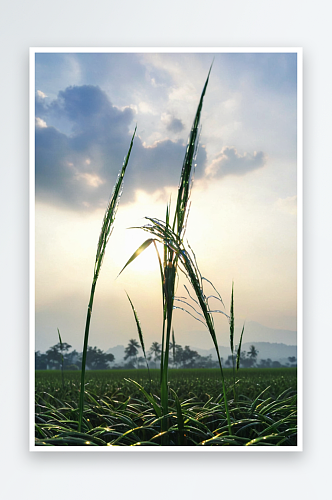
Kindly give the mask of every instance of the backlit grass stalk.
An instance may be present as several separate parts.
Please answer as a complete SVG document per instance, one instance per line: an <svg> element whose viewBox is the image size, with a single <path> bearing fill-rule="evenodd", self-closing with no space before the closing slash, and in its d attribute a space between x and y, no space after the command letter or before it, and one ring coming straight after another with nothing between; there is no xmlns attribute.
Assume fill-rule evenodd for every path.
<svg viewBox="0 0 332 500"><path fill-rule="evenodd" d="M228 429L230 435L232 434L231 427L231 422L228 407L225 382L213 319L212 312L218 312L223 314L228 317L223 311L212 311L209 306L208 299L204 293L203 286L203 279L197 265L196 259L192 257L185 247L181 239L172 230L167 224L159 220L146 217L151 223L141 227L155 236L156 240L163 243L176 257L176 265L181 264L182 268L178 268L184 272L194 290L202 313L196 312L202 319L193 316L206 325L213 341L217 354L221 377L224 401L227 418ZM167 352L165 352L165 363L168 361ZM164 412L163 400L161 400L162 406ZM175 306L172 301L172 309ZM161 385L161 392L164 386ZM165 384L165 379L162 380Z"/></svg>
<svg viewBox="0 0 332 500"><path fill-rule="evenodd" d="M149 232L155 237L145 241L126 263L120 273L144 250L153 242L155 246L158 256L162 281L163 317L160 382L161 382L161 404L164 417L168 414L168 373L170 341L174 303L175 286L179 260L183 266L187 277L194 289L202 313L201 315L211 335L217 353L221 376L224 402L226 411L229 434L231 434L231 424L227 401L226 390L220 355L211 312L206 298L203 291L202 278L197 266L195 256L193 260L183 246L183 241L189 209L188 203L190 194L192 170L197 151L197 143L199 132L199 124L203 101L208 83L211 69L210 68L201 96L189 138L181 173L174 219L172 228L169 223L170 215L170 206L167 206L166 215L166 222L146 217L152 223L141 228ZM162 263L155 241L163 244L164 252ZM161 425L162 432L167 430L167 421L163 419Z"/></svg>
<svg viewBox="0 0 332 500"><path fill-rule="evenodd" d="M64 366L63 349L63 345L60 333L59 328L57 328L60 345L61 355L61 365L62 383L62 388L64 391Z"/></svg>
<svg viewBox="0 0 332 500"><path fill-rule="evenodd" d="M134 316L137 329L140 342L145 359L148 371L149 382L150 386L150 392L151 390L151 379L149 365L147 359L144 342L143 334L138 316L131 299L130 298L127 292L126 293L127 297L130 303Z"/></svg>
<svg viewBox="0 0 332 500"><path fill-rule="evenodd" d="M163 327L162 350L161 379L161 402L164 414L168 414L168 376L169 354L170 339L172 327L172 320L174 305L174 295L178 261L178 255L168 244L166 231L165 235L167 239L163 239L164 251L163 280ZM186 222L188 214L188 204L190 193L193 163L196 157L198 143L199 129L199 125L203 102L210 75L211 67L209 71L200 99L189 138L181 173L176 206L173 224L173 232L175 232L179 240L183 239L186 227ZM166 216L166 228L169 229L169 207Z"/></svg>
<svg viewBox="0 0 332 500"><path fill-rule="evenodd" d="M232 361L233 379L233 389L234 397L236 400L235 385L235 368L234 347L234 283L232 283L231 299L230 310L230 317L229 321L230 329L230 344Z"/></svg>
<svg viewBox="0 0 332 500"><path fill-rule="evenodd" d="M242 331L241 333L240 340L237 352L236 367L237 371L238 371L240 367L240 363L241 349L243 336L245 325L243 325Z"/></svg>
<svg viewBox="0 0 332 500"><path fill-rule="evenodd" d="M161 385L161 404L164 416L168 414L168 371L170 339L172 327L172 321L174 305L174 295L177 272L178 260L178 254L167 242L168 228L172 234L176 233L177 239L182 240L185 232L189 208L188 204L190 193L192 173L192 168L196 157L199 131L199 125L203 102L210 75L211 67L209 71L200 99L189 138L183 163L178 190L176 206L172 229L170 225L170 206L168 205L166 211L166 230L163 237L159 240L163 245L164 250L162 263L156 244L155 246L159 260L162 285L163 317L160 379ZM121 271L154 241L152 238L143 243L127 262ZM167 422L162 421L162 430L166 430Z"/></svg>
<svg viewBox="0 0 332 500"><path fill-rule="evenodd" d="M85 373L87 353L89 333L91 316L96 285L105 253L107 243L110 237L120 197L122 192L123 180L130 156L137 127L135 127L128 152L120 172L111 197L105 213L97 247L94 270L89 302L87 312L83 349L82 357L81 382L79 404L79 413L78 430L81 431L82 426L84 403L85 377Z"/></svg>

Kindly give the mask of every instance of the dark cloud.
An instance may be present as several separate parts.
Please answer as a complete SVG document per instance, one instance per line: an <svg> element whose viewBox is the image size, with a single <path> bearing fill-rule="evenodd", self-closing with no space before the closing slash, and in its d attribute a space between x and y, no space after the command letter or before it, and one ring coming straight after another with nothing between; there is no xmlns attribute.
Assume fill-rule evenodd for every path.
<svg viewBox="0 0 332 500"><path fill-rule="evenodd" d="M184 126L181 120L177 118L173 118L167 126L167 130L177 133L177 132L181 132L184 128Z"/></svg>
<svg viewBox="0 0 332 500"><path fill-rule="evenodd" d="M262 151L250 153L239 154L234 147L224 147L211 163L206 169L205 172L208 177L219 178L229 175L236 175L241 176L246 174L251 171L255 170L264 166L266 162L266 157Z"/></svg>
<svg viewBox="0 0 332 500"><path fill-rule="evenodd" d="M65 205L75 209L104 206L109 196L128 149L135 118L134 111L130 108L120 109L112 105L107 96L98 86L85 85L69 87L59 93L57 99L46 105L44 98L36 97L36 116L38 117L36 131L36 197L41 200L57 204ZM136 136L125 180L124 201L134 200L135 189L142 189L148 192L152 192L165 186L177 185L186 146L180 141L165 140L157 142L151 147L145 147L139 137ZM200 148L197 160L204 168L206 160L205 148ZM61 132L55 127L48 124L61 124Z"/></svg>

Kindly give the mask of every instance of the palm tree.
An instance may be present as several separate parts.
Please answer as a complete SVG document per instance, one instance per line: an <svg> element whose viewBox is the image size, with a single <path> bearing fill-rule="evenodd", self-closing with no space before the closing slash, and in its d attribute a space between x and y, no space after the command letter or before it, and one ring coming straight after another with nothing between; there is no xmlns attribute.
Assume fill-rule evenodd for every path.
<svg viewBox="0 0 332 500"><path fill-rule="evenodd" d="M133 357L136 358L136 362L137 360L138 348L140 347L138 342L134 339L130 339L130 340L127 347L125 349L125 354L124 359L126 360Z"/></svg>
<svg viewBox="0 0 332 500"><path fill-rule="evenodd" d="M157 342L153 342L149 350L149 351L154 357L154 361L156 364L158 360L159 362L161 355L161 345Z"/></svg>
<svg viewBox="0 0 332 500"><path fill-rule="evenodd" d="M142 356L141 356L137 358L137 366L138 368L142 368L141 364L142 365L143 363L143 369L144 367L145 358Z"/></svg>
<svg viewBox="0 0 332 500"><path fill-rule="evenodd" d="M253 365L256 361L256 359L259 352L255 347L254 345L251 345L248 353L248 357L250 357L253 362Z"/></svg>

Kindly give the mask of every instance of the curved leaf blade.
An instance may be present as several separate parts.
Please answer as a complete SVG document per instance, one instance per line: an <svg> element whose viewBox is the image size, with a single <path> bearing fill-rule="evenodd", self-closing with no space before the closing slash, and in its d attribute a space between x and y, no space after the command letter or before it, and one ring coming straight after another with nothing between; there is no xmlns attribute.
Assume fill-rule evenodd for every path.
<svg viewBox="0 0 332 500"><path fill-rule="evenodd" d="M153 239L148 239L136 250L127 262L120 272L117 277L123 272L125 268L139 256L144 250L150 246L150 244L155 240Z"/></svg>

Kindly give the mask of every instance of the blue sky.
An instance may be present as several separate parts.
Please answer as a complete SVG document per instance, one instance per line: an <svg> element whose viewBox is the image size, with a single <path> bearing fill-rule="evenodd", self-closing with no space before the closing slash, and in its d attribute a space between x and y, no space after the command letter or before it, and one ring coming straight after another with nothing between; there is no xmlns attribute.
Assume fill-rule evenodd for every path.
<svg viewBox="0 0 332 500"><path fill-rule="evenodd" d="M150 254L115 282L115 277L129 256L144 239L144 235L125 228L142 224L144 216L164 217L166 203L170 195L175 196L187 139L203 85L212 61L213 66L203 108L201 123L202 127L187 235L206 274L218 288L228 309L231 281L235 282L238 328L243 320L256 321L268 327L296 330L296 165L297 109L296 53L172 53L167 54L147 53L36 53L36 346L42 350L56 342L56 328L60 326L64 337L79 350L83 330L96 244L105 207L125 155L136 123L137 135L125 180L124 190L101 276L93 319L91 344L105 348L125 342L136 334L123 289L128 289L142 321L146 321L146 334L148 341L158 340L160 325L160 304L154 256ZM178 310L178 334L180 343L194 345L189 335L201 329L193 320L181 317ZM220 343L227 345L227 323L220 321ZM201 342L197 347L210 347L207 335Z"/></svg>

